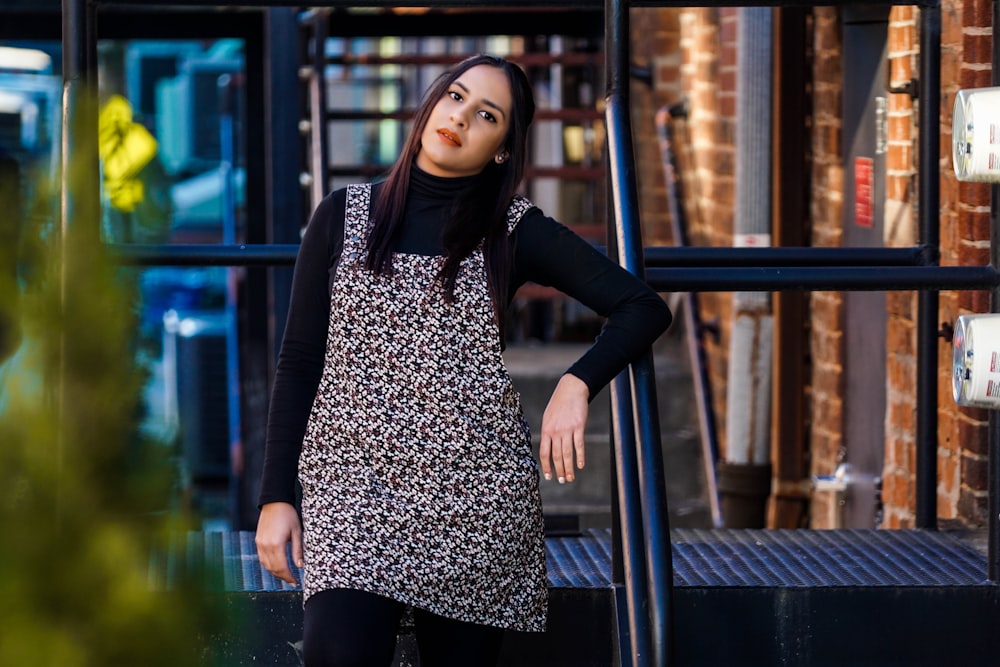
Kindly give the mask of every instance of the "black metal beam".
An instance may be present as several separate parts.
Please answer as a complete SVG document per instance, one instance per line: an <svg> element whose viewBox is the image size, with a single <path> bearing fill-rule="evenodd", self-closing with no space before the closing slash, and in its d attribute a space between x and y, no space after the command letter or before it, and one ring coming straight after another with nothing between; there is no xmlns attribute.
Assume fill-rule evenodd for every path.
<svg viewBox="0 0 1000 667"><path fill-rule="evenodd" d="M889 266L881 267L857 265L767 266L756 265L739 267L735 262L722 266L712 267L690 260L669 268L659 268L647 263L646 280L659 291L716 291L755 290L781 291L806 290L871 291L924 289L929 290L982 290L1000 286L1000 271L990 266L961 267L951 266ZM294 264L299 244L251 244L233 245L187 244L108 244L109 253L117 261L124 264L146 266L288 266ZM683 253L671 253L671 257L684 258ZM655 255L658 248L652 248L650 254ZM683 250L668 248L662 250Z"/></svg>
<svg viewBox="0 0 1000 667"><path fill-rule="evenodd" d="M804 266L814 267L833 266L919 266L924 264L924 254L921 248L844 248L788 247L739 248L733 247L684 247L652 246L644 249L646 268L709 267L781 267Z"/></svg>
<svg viewBox="0 0 1000 667"><path fill-rule="evenodd" d="M181 244L151 245L141 244L108 244L107 248L112 258L123 264L144 266L293 266L300 244L249 244L235 245Z"/></svg>
<svg viewBox="0 0 1000 667"><path fill-rule="evenodd" d="M994 409L989 411L988 420L988 490L986 523L988 531L988 579L994 583L1000 583L1000 412ZM991 242L990 247L990 261L994 270L1000 270L1000 185L995 184L991 186L990 225ZM1000 44L995 35L992 41L992 64L991 81L994 86L1000 85ZM994 0L992 4L992 24L994 31L1000 26L1000 0ZM994 313L1000 312L1000 288L991 290L990 310Z"/></svg>
<svg viewBox="0 0 1000 667"><path fill-rule="evenodd" d="M496 8L507 7L516 8L529 7L534 9L567 7L582 9L604 7L604 0L544 0L536 3L523 0L450 0L435 2L428 0L328 0L323 6L328 8L349 7L382 8L421 7L446 8ZM840 6L857 5L857 0L828 0L824 1L794 0L638 0L629 4L635 7L716 7L724 6L741 7L785 7ZM104 0L99 3L103 6L142 6L157 7L179 5L233 8L233 6L302 6L299 0L243 0L227 5L220 5L219 0L184 0L180 2L166 2L162 0ZM937 0L906 1L902 0L882 0L871 4L887 6L898 5L914 5L923 7L940 6Z"/></svg>
<svg viewBox="0 0 1000 667"><path fill-rule="evenodd" d="M917 528L933 529L937 528L938 361L939 295L935 288L928 288L918 294L916 368L916 499L915 524ZM941 52L941 13L939 7L923 9L920 13L920 96L918 108L919 145L918 150L918 206L920 243L931 249L936 264L940 239L940 74Z"/></svg>
<svg viewBox="0 0 1000 667"><path fill-rule="evenodd" d="M562 35L578 37L600 37L603 29L602 11L596 6L591 8L569 7L549 7L541 3L537 5L504 8L440 9L421 14L392 14L385 12L356 12L341 10L331 12L329 20L329 35L358 37L405 36L423 37L460 35L467 36L481 36L514 34L526 36L537 35Z"/></svg>
<svg viewBox="0 0 1000 667"><path fill-rule="evenodd" d="M836 267L726 268L648 269L647 274L648 283L659 291L783 291L805 290L822 291L833 291L960 290L984 290L1000 285L1000 273L991 266L966 267L936 266L932 267Z"/></svg>

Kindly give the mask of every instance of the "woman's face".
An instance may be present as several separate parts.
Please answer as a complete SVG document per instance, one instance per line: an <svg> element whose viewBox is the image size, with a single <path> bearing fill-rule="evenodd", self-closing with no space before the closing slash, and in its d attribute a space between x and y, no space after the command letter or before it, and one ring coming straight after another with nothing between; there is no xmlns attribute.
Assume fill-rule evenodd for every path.
<svg viewBox="0 0 1000 667"><path fill-rule="evenodd" d="M455 177L477 174L500 154L502 160L508 157L501 149L508 130L512 99L509 83L506 75L501 69L487 65L478 65L462 73L448 88L445 94L434 106L421 135L421 146L416 159L417 166L434 176Z"/></svg>

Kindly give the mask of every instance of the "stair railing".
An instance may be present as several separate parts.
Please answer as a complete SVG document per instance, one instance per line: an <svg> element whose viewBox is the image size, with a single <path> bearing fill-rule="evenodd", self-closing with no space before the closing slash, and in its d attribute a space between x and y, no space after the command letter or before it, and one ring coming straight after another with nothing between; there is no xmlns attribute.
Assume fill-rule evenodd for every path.
<svg viewBox="0 0 1000 667"><path fill-rule="evenodd" d="M669 665L671 652L672 599L673 571L663 459L652 353L648 351L613 382L612 390L617 472L618 476L626 593L628 601L629 633L633 665ZM630 43L629 2L622 0L608 0L605 4L605 43L607 84L606 111L608 171L615 234L614 253L622 267L645 280L645 265L639 215L637 184L630 117L629 93ZM636 535L637 522L636 511L641 515L641 533ZM638 509L635 500L636 481L639 495ZM648 608L648 618L641 617ZM638 465L637 472L629 468Z"/></svg>

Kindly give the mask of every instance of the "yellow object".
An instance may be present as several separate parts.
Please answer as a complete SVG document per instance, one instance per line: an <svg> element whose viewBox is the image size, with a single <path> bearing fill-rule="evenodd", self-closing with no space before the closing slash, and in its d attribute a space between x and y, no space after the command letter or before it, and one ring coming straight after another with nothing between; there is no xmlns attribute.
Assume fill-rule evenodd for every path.
<svg viewBox="0 0 1000 667"><path fill-rule="evenodd" d="M132 109L128 101L120 95L113 95L99 112L98 131L99 152L102 162L106 189L110 194L111 205L129 213L143 197L142 183L133 178L156 154L158 147L157 141L144 126L132 121Z"/></svg>

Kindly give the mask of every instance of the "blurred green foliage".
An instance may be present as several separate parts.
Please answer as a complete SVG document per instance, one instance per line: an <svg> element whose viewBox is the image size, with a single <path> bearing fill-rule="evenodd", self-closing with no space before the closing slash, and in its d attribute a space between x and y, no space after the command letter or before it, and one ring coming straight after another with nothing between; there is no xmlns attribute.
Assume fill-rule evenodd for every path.
<svg viewBox="0 0 1000 667"><path fill-rule="evenodd" d="M170 666L206 664L204 638L224 632L224 615L204 591L218 588L205 580L212 574L190 572L169 582L170 592L158 591L150 564L152 555L166 553L168 541L189 525L172 500L172 446L147 439L139 429L145 371L136 361L136 290L129 270L113 265L103 250L96 220L74 220L63 236L55 222L59 196L42 185L38 199L23 207L12 201L0 201L0 295L0 340L8 342L0 352L0 666Z"/></svg>

